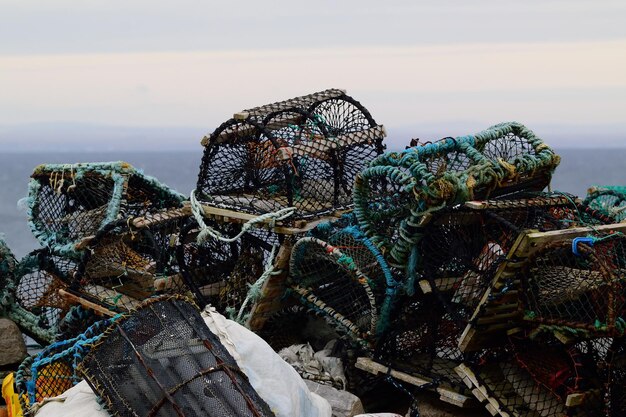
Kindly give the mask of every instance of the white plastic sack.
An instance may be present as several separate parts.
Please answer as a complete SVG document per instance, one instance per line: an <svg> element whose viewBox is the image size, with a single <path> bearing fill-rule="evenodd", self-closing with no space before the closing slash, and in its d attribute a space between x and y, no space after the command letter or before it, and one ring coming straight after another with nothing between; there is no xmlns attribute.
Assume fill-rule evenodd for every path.
<svg viewBox="0 0 626 417"><path fill-rule="evenodd" d="M296 371L278 356L264 340L249 330L235 322L227 319L211 308L207 308L202 315L211 331L218 336L243 372L247 375L252 386L270 407L277 417L331 417L331 406L327 401L315 393L311 393ZM83 381L59 397L47 401L36 414L37 417L111 417L98 402L96 396L86 382Z"/></svg>

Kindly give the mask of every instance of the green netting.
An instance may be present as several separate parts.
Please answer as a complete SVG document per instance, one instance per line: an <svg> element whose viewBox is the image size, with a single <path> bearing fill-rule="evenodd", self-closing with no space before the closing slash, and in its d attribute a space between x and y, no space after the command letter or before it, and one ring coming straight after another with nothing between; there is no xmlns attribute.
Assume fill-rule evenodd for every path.
<svg viewBox="0 0 626 417"><path fill-rule="evenodd" d="M620 222L626 220L626 186L596 186L589 189L588 193L583 203L593 209L598 210L610 217L616 222Z"/></svg>
<svg viewBox="0 0 626 417"><path fill-rule="evenodd" d="M523 190L539 191L548 185L553 171L560 161L559 157L530 130L518 123L512 122L497 125L475 135L456 138L447 138L435 143L408 149L402 152L385 153L377 158L357 176L354 188L355 212L362 230L369 238L388 252L393 265L402 269L406 268L411 249L419 240L419 224L426 220L429 213L473 199L481 199Z"/></svg>
<svg viewBox="0 0 626 417"><path fill-rule="evenodd" d="M123 218L144 216L161 210L180 206L185 197L170 189L152 177L148 177L125 162L109 162L107 163L46 164L36 167L32 174L29 186L28 207L29 223L33 232L42 245L53 248L59 253L74 252L74 244L89 236L93 236L108 223Z"/></svg>

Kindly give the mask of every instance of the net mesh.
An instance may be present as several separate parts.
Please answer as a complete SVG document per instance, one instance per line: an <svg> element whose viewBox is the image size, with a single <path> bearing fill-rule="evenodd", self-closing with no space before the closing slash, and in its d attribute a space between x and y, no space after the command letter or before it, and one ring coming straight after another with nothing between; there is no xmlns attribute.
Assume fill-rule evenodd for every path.
<svg viewBox="0 0 626 417"><path fill-rule="evenodd" d="M309 308L320 311L334 321L336 325L358 341L373 338L376 334L378 315L378 311L373 288L376 284L361 270L353 258L346 254L341 249L314 237L303 237L294 246L290 262L290 276L293 283L291 288Z"/></svg>
<svg viewBox="0 0 626 417"><path fill-rule="evenodd" d="M549 183L552 172L559 163L559 157L527 128L519 123L504 123L490 128L475 135L456 138L447 138L435 143L411 148L400 153L394 152L385 153L374 160L356 177L354 191L355 212L364 233L373 241L387 250L391 257L390 263L402 269L406 268L411 249L420 238L419 226L427 213L470 200L504 195L519 191L540 191Z"/></svg>
<svg viewBox="0 0 626 417"><path fill-rule="evenodd" d="M456 321L452 319L435 297L431 294L423 297L412 297L403 302L403 309L393 318L394 325L376 346L375 359L390 366L394 369L414 375L416 374L436 381L436 385L442 383L463 393L464 386L460 377L455 373L454 368L465 360L467 356L458 349L458 339L463 329Z"/></svg>
<svg viewBox="0 0 626 417"><path fill-rule="evenodd" d="M211 304L219 313L232 316L240 311L249 292L250 286L260 278L271 259L272 249L281 243L278 234L268 230L259 228L252 228L233 243L211 238L199 243L195 240L199 230L195 221L191 219L181 232L177 254L178 261L185 281L194 291L201 304ZM237 224L206 220L208 225L226 237L235 237L241 230L241 226ZM249 303L246 309L251 309L253 305Z"/></svg>
<svg viewBox="0 0 626 417"><path fill-rule="evenodd" d="M320 93L245 111L224 123L203 141L205 148L195 195L204 203L219 207L257 214L272 212L288 207L297 207L293 218L308 218L351 206L352 183L357 173L382 150L383 127L377 125L362 105L343 93L329 95Z"/></svg>
<svg viewBox="0 0 626 417"><path fill-rule="evenodd" d="M588 353L580 350L575 346L566 346L552 339L533 340L525 338L511 341L504 346L482 352L478 361L465 364L457 369L473 389L481 391L483 397L487 397L488 410L496 405L500 411L513 415L533 417L572 416L600 417L606 415L603 400L603 385L595 364ZM583 401L574 401L578 397Z"/></svg>
<svg viewBox="0 0 626 417"><path fill-rule="evenodd" d="M51 338L58 330L59 324L70 308L70 303L58 293L58 289L67 289L76 269L76 261L53 254L49 249L40 249L29 254L20 261L15 271L16 280L15 301L21 309L30 313L29 317L32 322L28 323L18 321L21 325L23 331L45 344L53 341L46 338L42 339L40 330L48 333Z"/></svg>
<svg viewBox="0 0 626 417"><path fill-rule="evenodd" d="M105 401L107 409L114 415L159 416L273 416L269 408L255 391L219 339L208 329L199 313L193 305L181 299L171 298L148 302L133 314L113 324L97 344L80 364L79 369L96 393Z"/></svg>
<svg viewBox="0 0 626 417"><path fill-rule="evenodd" d="M101 230L89 243L89 249L84 252L77 272L72 282L71 289L85 298L98 303L113 311L126 311L137 307L142 300L158 294L175 293L184 294L189 291L181 274L176 258L176 245L181 227L187 217L178 209L167 211L142 218L140 223L129 219L111 223Z"/></svg>
<svg viewBox="0 0 626 417"><path fill-rule="evenodd" d="M546 194L527 194L523 193L514 198L491 200L485 209L474 209L462 206L440 211L422 230L423 236L415 248L415 255L408 270L408 275L415 274L417 280L426 280L433 291L438 294L448 311L456 319L466 324L478 306L486 289L490 286L501 264L509 254L511 248L521 232L530 229L541 231L561 230L569 227L593 224L601 224L601 221L581 212L569 196ZM509 277L505 280L513 291L515 277Z"/></svg>
<svg viewBox="0 0 626 417"><path fill-rule="evenodd" d="M62 394L80 381L82 377L77 374L77 365L114 319L105 319L93 323L75 337L56 342L48 346L35 355L25 359L20 366L16 375L16 391L20 394L22 408L26 416L35 415L37 410L31 406L48 398L52 398Z"/></svg>
<svg viewBox="0 0 626 417"><path fill-rule="evenodd" d="M626 220L626 187L592 187L589 191L583 203L593 209L598 210L610 217L616 222L620 222Z"/></svg>
<svg viewBox="0 0 626 417"><path fill-rule="evenodd" d="M29 188L29 222L32 230L42 245L52 247L64 247L69 244L74 244L89 236L93 236L108 223L122 218L144 216L166 208L178 207L184 197L163 185L153 178L145 176L128 164L123 162L56 165L52 164L40 165L34 170Z"/></svg>
<svg viewBox="0 0 626 417"><path fill-rule="evenodd" d="M557 325L584 332L590 332L598 336L605 335L622 336L626 327L626 323L622 317L625 305L624 290L624 283L626 276L626 238L621 233L612 235L600 236L580 242L569 240L548 245L531 257L520 274L523 291L522 303L525 310L525 319L535 322Z"/></svg>

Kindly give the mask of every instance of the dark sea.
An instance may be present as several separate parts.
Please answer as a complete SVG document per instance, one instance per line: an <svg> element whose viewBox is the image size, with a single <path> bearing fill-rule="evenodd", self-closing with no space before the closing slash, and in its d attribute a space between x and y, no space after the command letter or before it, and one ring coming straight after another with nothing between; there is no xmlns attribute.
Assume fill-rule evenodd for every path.
<svg viewBox="0 0 626 417"><path fill-rule="evenodd" d="M150 152L136 153L126 152L59 153L8 153L0 154L0 231L17 257L23 256L39 246L27 225L25 211L18 209L17 201L26 196L29 176L35 166L42 163L65 163L113 161L124 160L187 196L195 186L202 154L198 152ZM563 159L553 179L553 189L584 196L590 185L626 185L626 149L556 149Z"/></svg>

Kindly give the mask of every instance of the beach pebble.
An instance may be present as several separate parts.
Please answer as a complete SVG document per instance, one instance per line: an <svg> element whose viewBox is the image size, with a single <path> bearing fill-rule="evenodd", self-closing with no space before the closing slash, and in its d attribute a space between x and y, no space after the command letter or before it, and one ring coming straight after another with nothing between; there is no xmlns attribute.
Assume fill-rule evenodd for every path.
<svg viewBox="0 0 626 417"><path fill-rule="evenodd" d="M0 318L0 366L5 366L19 364L27 355L26 346L20 330L14 322L5 318Z"/></svg>

